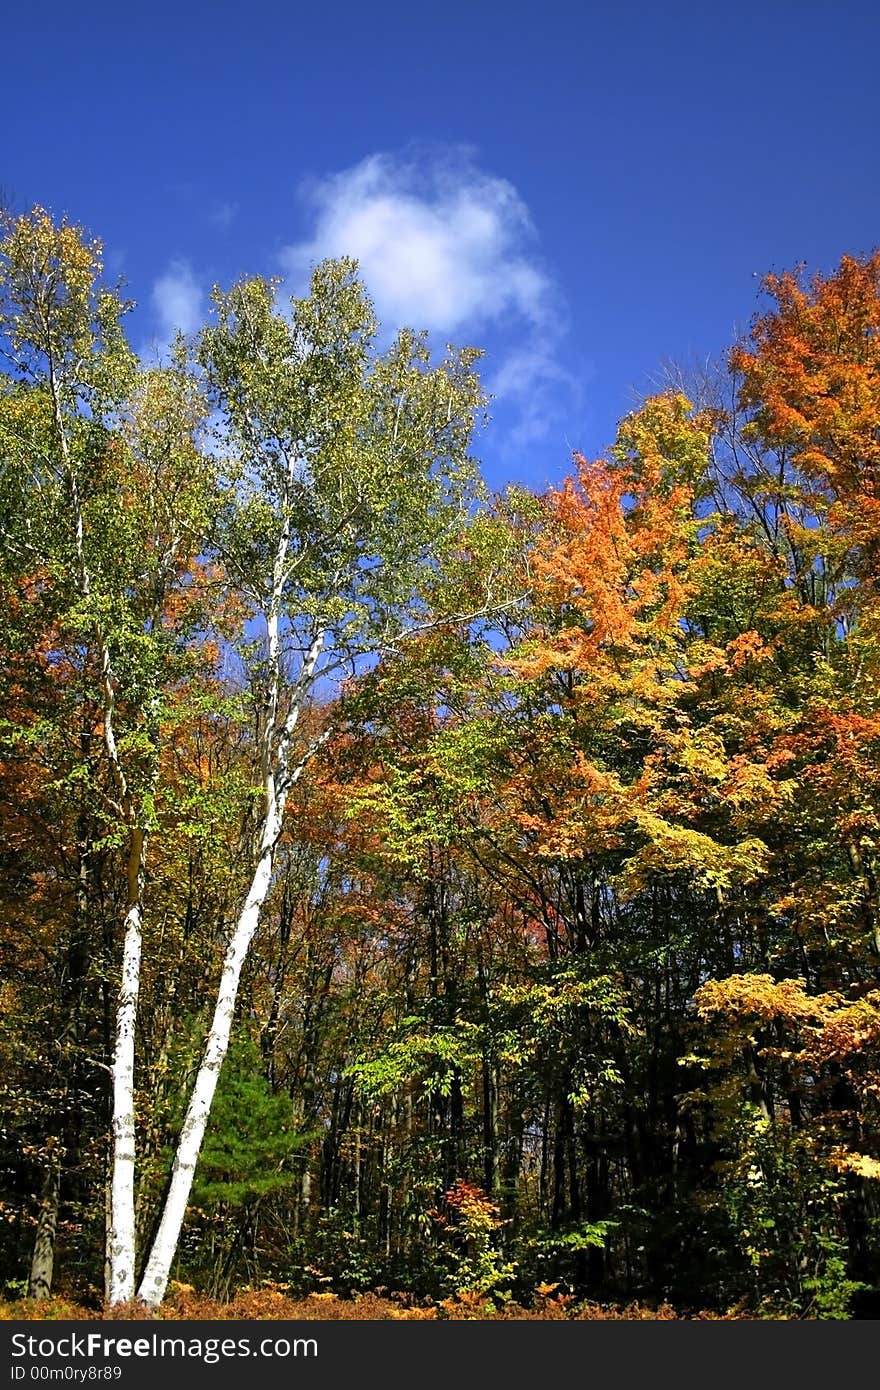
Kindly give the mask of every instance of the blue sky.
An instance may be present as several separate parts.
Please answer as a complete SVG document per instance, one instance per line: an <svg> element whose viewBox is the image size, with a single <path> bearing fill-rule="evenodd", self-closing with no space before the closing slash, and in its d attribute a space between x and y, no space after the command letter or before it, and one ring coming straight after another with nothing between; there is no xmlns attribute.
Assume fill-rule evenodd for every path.
<svg viewBox="0 0 880 1390"><path fill-rule="evenodd" d="M827 272L844 252L863 254L880 242L880 159L875 100L880 5L856 0L602 4L571 0L354 4L272 0L80 5L44 0L3 18L5 123L0 186L19 211L37 201L86 225L106 242L108 264L139 304L132 330L137 345L197 323L211 285L248 273L279 274L299 289L312 258L344 252L357 255L383 321L430 328L433 339L485 346L484 379L497 398L478 450L494 487L511 477L539 488L563 478L574 448L596 457L664 361L691 362L721 353L757 308L758 275L803 261Z"/></svg>

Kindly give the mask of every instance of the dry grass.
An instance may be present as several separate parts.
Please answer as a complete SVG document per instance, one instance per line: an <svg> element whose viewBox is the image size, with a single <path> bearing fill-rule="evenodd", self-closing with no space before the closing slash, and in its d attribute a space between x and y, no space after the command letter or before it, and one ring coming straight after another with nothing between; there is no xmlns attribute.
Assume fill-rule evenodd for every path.
<svg viewBox="0 0 880 1390"><path fill-rule="evenodd" d="M510 1304L494 1308L479 1296L459 1296L436 1305L419 1306L408 1295L368 1293L348 1300L329 1294L316 1294L303 1298L292 1298L277 1284L239 1292L231 1302L219 1303L184 1285L175 1285L156 1316L137 1302L107 1310L95 1309L60 1297L37 1303L25 1300L0 1304L0 1320L99 1320L105 1318L132 1320L150 1320L157 1316L164 1320L450 1320L679 1320L683 1318L726 1320L746 1314L728 1314L725 1319L713 1313L681 1314L665 1303L655 1307L634 1303L618 1307L576 1302L569 1296L537 1295L531 1308Z"/></svg>

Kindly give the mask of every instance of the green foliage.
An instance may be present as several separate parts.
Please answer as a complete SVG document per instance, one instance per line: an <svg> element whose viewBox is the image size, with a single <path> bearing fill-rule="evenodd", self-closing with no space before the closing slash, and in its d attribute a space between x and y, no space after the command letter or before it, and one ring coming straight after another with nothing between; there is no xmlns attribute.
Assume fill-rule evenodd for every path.
<svg viewBox="0 0 880 1390"><path fill-rule="evenodd" d="M601 1251L607 1249L611 1238L621 1225L620 1221L608 1219L591 1222L582 1221L556 1229L538 1228L532 1229L524 1222L514 1242L519 1284L525 1287L553 1283L575 1288L582 1282L583 1257L590 1251Z"/></svg>
<svg viewBox="0 0 880 1390"><path fill-rule="evenodd" d="M467 453L475 415L484 400L473 367L477 355L465 348L434 368L425 341L403 331L383 356L372 349L376 326L371 305L350 261L325 262L314 271L310 296L292 301L290 319L275 308L276 284L255 278L214 296L218 323L201 334L198 353L210 395L227 421L228 496L219 541L227 567L258 612L280 599L292 624L330 631L336 654L370 650L394 639L402 622L424 614L423 581L444 553L460 547L470 502L479 491L474 465ZM278 574L279 543L287 547Z"/></svg>
<svg viewBox="0 0 880 1390"><path fill-rule="evenodd" d="M378 1055L358 1057L347 1069L347 1074L353 1078L360 1093L373 1100L396 1091L407 1081L416 1080L431 1093L448 1098L455 1078L472 1067L479 1057L477 1026L462 1020L450 1027L426 1033L422 1029L424 1020L414 1016L400 1021L401 1036L387 1041Z"/></svg>
<svg viewBox="0 0 880 1390"><path fill-rule="evenodd" d="M289 1277L308 1291L367 1291L381 1283L383 1272L381 1260L376 1250L374 1230L357 1230L351 1214L331 1205L320 1213L310 1245L307 1258L293 1267Z"/></svg>
<svg viewBox="0 0 880 1390"><path fill-rule="evenodd" d="M852 1297L866 1286L847 1275L846 1244L841 1235L841 1210L848 1194L845 1180L818 1161L815 1145L806 1138L770 1124L753 1105L741 1109L732 1132L738 1146L735 1158L723 1164L718 1192L714 1198L729 1223L735 1246L743 1259L743 1286L739 1291L771 1317L850 1318Z"/></svg>
<svg viewBox="0 0 880 1390"><path fill-rule="evenodd" d="M233 1041L219 1080L212 1113L213 1121L200 1154L192 1195L193 1204L209 1210L221 1204L234 1207L289 1187L296 1177L291 1165L295 1155L311 1142L313 1135L298 1133L289 1096L273 1092L263 1073L263 1063L258 1046L245 1034Z"/></svg>

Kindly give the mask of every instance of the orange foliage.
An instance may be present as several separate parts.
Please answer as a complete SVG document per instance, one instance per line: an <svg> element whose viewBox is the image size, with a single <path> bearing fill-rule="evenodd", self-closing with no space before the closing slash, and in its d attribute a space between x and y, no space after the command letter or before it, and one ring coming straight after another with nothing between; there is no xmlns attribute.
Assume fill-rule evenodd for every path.
<svg viewBox="0 0 880 1390"><path fill-rule="evenodd" d="M874 573L880 524L880 438L876 429L880 412L880 250L862 261L845 255L837 271L828 277L815 275L807 286L796 272L768 276L763 284L776 306L754 323L750 347L740 346L731 354L731 366L742 375L741 401L755 412L753 429L774 448L788 450L812 492L815 505L826 513L830 527L861 552L861 563Z"/></svg>
<svg viewBox="0 0 880 1390"><path fill-rule="evenodd" d="M241 1292L229 1303L220 1303L190 1290L173 1293L157 1314L161 1320L287 1320L320 1321L379 1320L527 1320L614 1321L625 1320L681 1320L684 1316L700 1320L719 1320L719 1315L710 1313L681 1314L665 1303L653 1306L633 1302L622 1306L603 1305L593 1302L577 1303L568 1295L552 1298L539 1295L531 1309L512 1303L496 1309L482 1297L446 1299L441 1305L415 1306L404 1294L389 1297L367 1292L356 1299L325 1299L316 1294L304 1299L292 1299L277 1288L271 1287ZM29 1301L0 1304L0 1320L98 1320L105 1316L115 1319L142 1321L154 1318L141 1304L121 1305L105 1313L61 1298L39 1304Z"/></svg>

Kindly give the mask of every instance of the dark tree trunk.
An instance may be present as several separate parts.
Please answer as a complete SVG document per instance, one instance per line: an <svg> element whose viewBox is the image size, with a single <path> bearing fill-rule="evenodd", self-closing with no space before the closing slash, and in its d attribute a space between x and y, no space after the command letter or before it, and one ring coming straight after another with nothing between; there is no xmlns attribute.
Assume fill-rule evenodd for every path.
<svg viewBox="0 0 880 1390"><path fill-rule="evenodd" d="M55 1246L58 1218L61 1177L60 1159L51 1154L47 1162L42 1190L28 1284L28 1298L36 1300L48 1299L51 1292L55 1255Z"/></svg>

